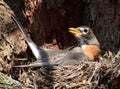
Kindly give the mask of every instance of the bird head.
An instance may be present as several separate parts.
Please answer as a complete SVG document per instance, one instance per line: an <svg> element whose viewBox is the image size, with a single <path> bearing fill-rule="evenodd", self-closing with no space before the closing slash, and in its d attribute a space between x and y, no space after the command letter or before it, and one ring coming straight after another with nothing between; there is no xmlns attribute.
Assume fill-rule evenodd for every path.
<svg viewBox="0 0 120 89"><path fill-rule="evenodd" d="M73 28L69 28L69 32L73 34L77 40L79 47L80 45L83 51L90 59L91 60L95 60L98 56L100 52L99 45L99 43L91 28L84 26L79 26L81 27Z"/></svg>
<svg viewBox="0 0 120 89"><path fill-rule="evenodd" d="M82 41L82 44L94 45L98 45L99 47L99 43L91 28L90 28L86 26L79 26L81 27L73 28L69 28L69 32L73 34L79 43L80 42Z"/></svg>

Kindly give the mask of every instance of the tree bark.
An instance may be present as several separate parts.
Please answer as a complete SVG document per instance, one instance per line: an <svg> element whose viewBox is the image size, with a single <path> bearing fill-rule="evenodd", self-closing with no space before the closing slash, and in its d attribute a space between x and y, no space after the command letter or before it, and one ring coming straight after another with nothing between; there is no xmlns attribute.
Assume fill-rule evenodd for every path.
<svg viewBox="0 0 120 89"><path fill-rule="evenodd" d="M26 14L25 15L29 18L30 18L31 25L30 30L31 28L31 33L32 37L37 44L40 45L44 45L48 43L56 44L60 47L58 48L64 48L74 44L73 38L67 31L69 27L75 27L79 26L84 25L90 26L93 30L99 41L101 45L101 49L105 51L107 50L114 51L115 51L120 48L119 43L120 45L120 37L119 24L120 26L119 19L120 19L119 14L119 7L120 2L116 0L105 0L107 1L101 0L75 0L77 1L69 0L70 1L64 0L34 0L36 1L30 0L24 0L25 4L25 10ZM28 14L26 13L31 12L31 11L33 12ZM26 2L28 1L32 3L30 3ZM32 9L27 9L28 7Z"/></svg>
<svg viewBox="0 0 120 89"><path fill-rule="evenodd" d="M30 32L32 39L38 44L36 45L43 46L49 48L53 47L54 48L58 49L59 48L65 48L74 44L75 42L73 36L71 38L71 34L67 31L69 27L75 27L79 26L84 25L90 26L93 30L99 41L101 45L101 49L104 51L108 50L113 51L113 52L118 50L120 48L119 43L120 45L120 37L119 24L120 26L119 19L120 19L119 14L119 7L120 2L116 0L105 0L107 1L101 0L75 0L77 1L69 0L70 1L64 0L17 0L17 2L14 0L11 2L9 0L5 0L13 9L15 13L20 19L24 26L27 25L30 30ZM15 7L9 4L12 3L16 3L17 6ZM27 21L27 24L24 23ZM18 12L17 10L18 7Z"/></svg>

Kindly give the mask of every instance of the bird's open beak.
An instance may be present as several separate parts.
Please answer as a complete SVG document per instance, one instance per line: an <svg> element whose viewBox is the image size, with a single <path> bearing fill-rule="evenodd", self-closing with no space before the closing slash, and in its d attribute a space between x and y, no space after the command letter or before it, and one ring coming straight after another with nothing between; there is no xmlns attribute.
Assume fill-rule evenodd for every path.
<svg viewBox="0 0 120 89"><path fill-rule="evenodd" d="M69 28L69 30L68 31L74 35L80 34L81 36L82 34L82 32L81 32L75 28Z"/></svg>

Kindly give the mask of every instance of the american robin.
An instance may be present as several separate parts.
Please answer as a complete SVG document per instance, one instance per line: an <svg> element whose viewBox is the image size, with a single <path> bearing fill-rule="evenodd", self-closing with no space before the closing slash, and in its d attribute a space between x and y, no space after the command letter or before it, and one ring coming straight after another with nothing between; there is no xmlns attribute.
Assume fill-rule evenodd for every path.
<svg viewBox="0 0 120 89"><path fill-rule="evenodd" d="M27 43L31 49L33 54L37 60L37 61L34 62L30 64L26 65L19 65L15 67L34 67L50 65L74 65L79 64L80 60L95 60L98 56L100 52L99 43L97 39L96 38L96 37L92 31L92 29L86 26L82 26L75 28L69 28L69 32L73 34L77 41L77 45L71 48L69 48L62 50L58 50L46 49L40 48L26 35L22 26L15 16L13 14L12 17L13 20L17 25L21 31L24 36Z"/></svg>

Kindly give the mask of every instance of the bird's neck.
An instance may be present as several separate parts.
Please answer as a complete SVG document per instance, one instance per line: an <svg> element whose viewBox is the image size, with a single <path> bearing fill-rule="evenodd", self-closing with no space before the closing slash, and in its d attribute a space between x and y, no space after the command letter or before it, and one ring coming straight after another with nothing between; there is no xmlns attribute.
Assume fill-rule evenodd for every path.
<svg viewBox="0 0 120 89"><path fill-rule="evenodd" d="M99 46L95 45L82 45L81 47L83 51L90 59L91 60L95 60L98 56L100 52L100 50Z"/></svg>

